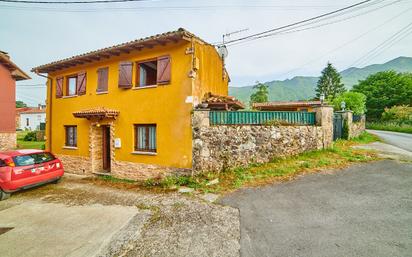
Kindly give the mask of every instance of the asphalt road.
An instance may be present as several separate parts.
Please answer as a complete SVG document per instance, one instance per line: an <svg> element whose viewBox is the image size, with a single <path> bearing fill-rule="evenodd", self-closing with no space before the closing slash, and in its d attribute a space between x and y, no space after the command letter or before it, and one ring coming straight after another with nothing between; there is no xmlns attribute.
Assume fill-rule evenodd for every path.
<svg viewBox="0 0 412 257"><path fill-rule="evenodd" d="M383 141L387 143L398 147L408 151L412 152L412 134L394 132L386 131L372 130L368 130L368 132L372 133L380 137Z"/></svg>
<svg viewBox="0 0 412 257"><path fill-rule="evenodd" d="M353 166L347 169L306 175L292 181L260 188L241 190L222 199L222 203L239 209L241 217L241 256L276 256L287 257L292 256L307 257L340 256L344 257L359 256L365 257L412 256L412 163L402 163L386 160L377 162Z"/></svg>

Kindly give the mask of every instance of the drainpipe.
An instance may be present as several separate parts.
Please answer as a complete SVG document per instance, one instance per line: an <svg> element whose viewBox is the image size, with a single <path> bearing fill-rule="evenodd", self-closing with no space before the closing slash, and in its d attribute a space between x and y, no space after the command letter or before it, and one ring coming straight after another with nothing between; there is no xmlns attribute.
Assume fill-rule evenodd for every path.
<svg viewBox="0 0 412 257"><path fill-rule="evenodd" d="M41 74L36 70L34 71L36 75L46 78L49 82L50 80L50 92L47 103L49 108L48 119L47 117L48 127L49 131L47 141L48 139L48 148L51 153L52 149L52 95L53 97L52 90L52 83L53 79L52 78L45 75Z"/></svg>

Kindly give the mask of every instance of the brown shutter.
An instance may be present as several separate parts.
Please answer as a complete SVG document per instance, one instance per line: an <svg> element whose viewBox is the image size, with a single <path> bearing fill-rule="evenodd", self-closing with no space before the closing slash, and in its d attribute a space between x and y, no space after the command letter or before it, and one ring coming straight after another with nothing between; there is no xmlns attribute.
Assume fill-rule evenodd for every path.
<svg viewBox="0 0 412 257"><path fill-rule="evenodd" d="M131 62L121 62L119 65L119 76L118 87L123 88L131 88L132 86L132 79L133 63Z"/></svg>
<svg viewBox="0 0 412 257"><path fill-rule="evenodd" d="M79 72L77 76L77 95L82 95L86 94L86 72Z"/></svg>
<svg viewBox="0 0 412 257"><path fill-rule="evenodd" d="M63 95L63 79L65 78L61 77L57 77L59 78L56 78L56 98L61 98Z"/></svg>
<svg viewBox="0 0 412 257"><path fill-rule="evenodd" d="M108 91L108 68L100 68L102 69L98 69L98 83L97 92L104 92Z"/></svg>
<svg viewBox="0 0 412 257"><path fill-rule="evenodd" d="M159 57L157 63L157 83L160 84L166 84L170 83L171 75L171 59L169 56L165 56L163 57Z"/></svg>

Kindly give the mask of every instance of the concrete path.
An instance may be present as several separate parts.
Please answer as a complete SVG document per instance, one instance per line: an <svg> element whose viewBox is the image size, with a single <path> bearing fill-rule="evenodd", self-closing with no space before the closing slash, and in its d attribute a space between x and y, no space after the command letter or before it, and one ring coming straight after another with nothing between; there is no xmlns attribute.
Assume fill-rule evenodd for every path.
<svg viewBox="0 0 412 257"><path fill-rule="evenodd" d="M0 236L0 256L7 257L39 256L46 257L65 256L69 257L73 256L95 256L100 252L100 248L109 243L113 235L129 222L129 220L137 214L138 210L136 207L114 206L105 206L98 204L86 206L67 206L62 204L46 203L40 202L30 202L14 206L0 212L0 227L7 227L14 228Z"/></svg>
<svg viewBox="0 0 412 257"><path fill-rule="evenodd" d="M222 203L239 208L241 217L241 256L277 256L281 257L296 256L303 257L336 256L343 257L360 256L365 257L412 256L412 164L386 160L367 164L355 165L346 169L302 176L294 181L273 185L262 188L241 190L222 199Z"/></svg>
<svg viewBox="0 0 412 257"><path fill-rule="evenodd" d="M412 152L412 134L403 133L387 131L372 130L368 130L368 132L369 132L376 135L380 137L384 142L411 152Z"/></svg>

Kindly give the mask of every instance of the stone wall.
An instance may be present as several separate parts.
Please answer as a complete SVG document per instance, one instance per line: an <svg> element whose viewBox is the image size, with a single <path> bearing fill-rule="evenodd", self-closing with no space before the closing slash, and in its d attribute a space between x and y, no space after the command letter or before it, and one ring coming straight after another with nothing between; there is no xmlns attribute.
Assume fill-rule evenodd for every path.
<svg viewBox="0 0 412 257"><path fill-rule="evenodd" d="M0 151L9 150L16 148L16 133L14 132L0 132Z"/></svg>
<svg viewBox="0 0 412 257"><path fill-rule="evenodd" d="M209 111L195 111L193 117L193 169L194 173L198 173L210 171L219 171L230 167L245 166L253 162L262 163L267 162L274 158L295 155L307 151L326 148L332 145L333 127L332 120L333 110L329 107L322 107L316 110L317 114L317 121L316 126L278 126L256 125L225 125L209 126Z"/></svg>
<svg viewBox="0 0 412 257"><path fill-rule="evenodd" d="M348 139L351 139L357 137L364 131L365 131L366 116L364 114L362 117L360 121L358 122L353 122L353 112L351 111L343 111L341 112L343 118L346 123L348 130Z"/></svg>
<svg viewBox="0 0 412 257"><path fill-rule="evenodd" d="M89 157L78 156L70 155L66 155L58 154L57 157L62 161L65 172L84 175L86 174L90 174L92 171L91 166L91 162Z"/></svg>
<svg viewBox="0 0 412 257"><path fill-rule="evenodd" d="M366 118L364 114L359 122L352 122L349 127L349 138L351 138L358 137L364 130L365 132L366 124Z"/></svg>
<svg viewBox="0 0 412 257"><path fill-rule="evenodd" d="M122 178L140 181L150 179L159 179L163 178L167 176L176 175L191 175L191 169L181 169L177 168L163 167L158 165L154 165L139 163L129 162L125 161L121 161L113 160L111 170L111 175L118 178Z"/></svg>

